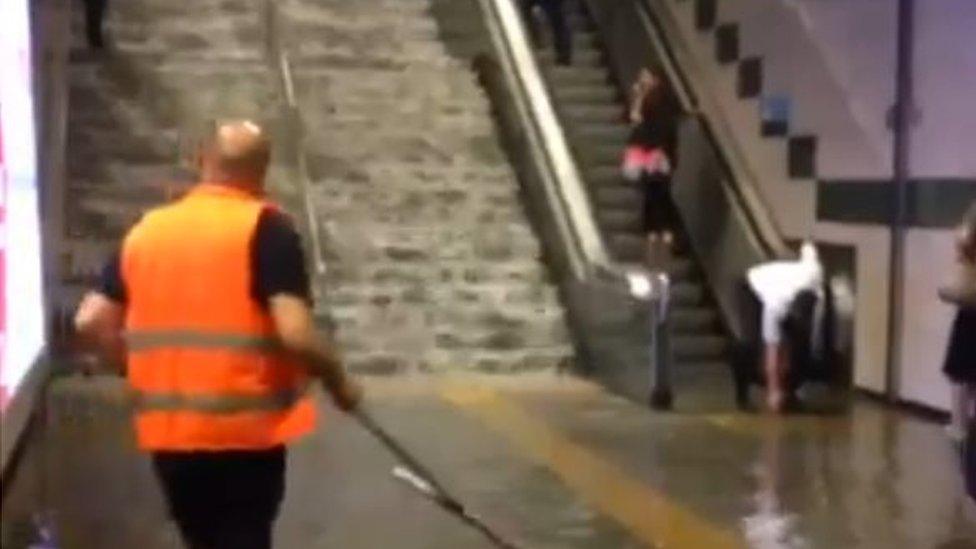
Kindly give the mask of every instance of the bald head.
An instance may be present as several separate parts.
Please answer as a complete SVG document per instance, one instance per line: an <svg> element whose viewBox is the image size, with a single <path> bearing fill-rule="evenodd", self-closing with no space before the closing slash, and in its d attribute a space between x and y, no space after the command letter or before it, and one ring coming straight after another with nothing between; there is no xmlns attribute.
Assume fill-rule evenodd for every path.
<svg viewBox="0 0 976 549"><path fill-rule="evenodd" d="M216 125L214 132L205 147L203 157L202 176L205 181L217 183L230 184L256 190L262 189L270 157L270 141L262 128L256 123L247 120L226 122Z"/></svg>

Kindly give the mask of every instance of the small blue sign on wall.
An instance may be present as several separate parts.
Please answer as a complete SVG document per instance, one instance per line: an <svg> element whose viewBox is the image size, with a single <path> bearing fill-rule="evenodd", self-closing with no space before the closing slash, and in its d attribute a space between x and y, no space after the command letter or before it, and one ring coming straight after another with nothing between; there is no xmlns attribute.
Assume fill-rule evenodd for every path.
<svg viewBox="0 0 976 549"><path fill-rule="evenodd" d="M785 95L768 95L760 98L760 113L762 125L762 134L765 136L786 136L789 130L789 122L791 114L792 106L790 97Z"/></svg>

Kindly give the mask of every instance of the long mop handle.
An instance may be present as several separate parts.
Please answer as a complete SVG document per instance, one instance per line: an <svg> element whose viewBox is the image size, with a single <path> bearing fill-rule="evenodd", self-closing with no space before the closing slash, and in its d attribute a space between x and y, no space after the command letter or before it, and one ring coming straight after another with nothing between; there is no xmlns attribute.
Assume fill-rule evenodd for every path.
<svg viewBox="0 0 976 549"><path fill-rule="evenodd" d="M404 465L395 467L393 471L394 476L423 494L470 526L476 529L496 545L504 549L519 549L518 546L504 539L478 517L468 512L462 503L447 492L428 469L421 464L418 460L387 432L363 409L359 408L351 414L363 427L375 437Z"/></svg>

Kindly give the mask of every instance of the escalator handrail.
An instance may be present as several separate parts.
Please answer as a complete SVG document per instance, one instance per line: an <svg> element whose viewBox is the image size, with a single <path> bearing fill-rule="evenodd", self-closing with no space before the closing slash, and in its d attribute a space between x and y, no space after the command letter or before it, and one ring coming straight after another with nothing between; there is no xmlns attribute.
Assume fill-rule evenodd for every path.
<svg viewBox="0 0 976 549"><path fill-rule="evenodd" d="M531 49L521 20L512 0L479 0L486 16L489 32L500 54L505 76L513 85L518 109L522 117L530 121L529 141L534 147L546 172L544 179L548 205L552 210L562 239L569 249L571 268L578 281L594 275L624 281L623 269L612 261L597 226L587 193Z"/></svg>
<svg viewBox="0 0 976 549"><path fill-rule="evenodd" d="M643 24L656 50L657 56L662 62L686 112L691 113L700 124L731 180L728 186L733 202L749 225L751 236L768 257L784 257L789 253L782 232L771 213L771 209L758 190L757 177L728 129L725 125L720 132L710 115L701 111L701 98L690 83L690 78L677 59L677 55L671 45L677 38L667 31L668 25L663 24L652 4L656 0L636 0ZM676 28L677 22L671 21L671 27Z"/></svg>

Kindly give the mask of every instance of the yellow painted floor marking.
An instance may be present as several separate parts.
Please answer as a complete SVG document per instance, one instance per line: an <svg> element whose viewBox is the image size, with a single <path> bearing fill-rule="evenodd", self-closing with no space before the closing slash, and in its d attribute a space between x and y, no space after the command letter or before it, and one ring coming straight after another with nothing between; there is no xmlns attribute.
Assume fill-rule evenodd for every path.
<svg viewBox="0 0 976 549"><path fill-rule="evenodd" d="M444 384L440 394L445 400L475 416L494 430L502 434L530 458L553 471L566 485L599 510L622 525L636 538L649 546L671 549L720 549L745 547L745 542L736 532L713 524L636 479L630 477L592 450L570 440L543 422L534 418L519 404L490 388L466 385Z"/></svg>

